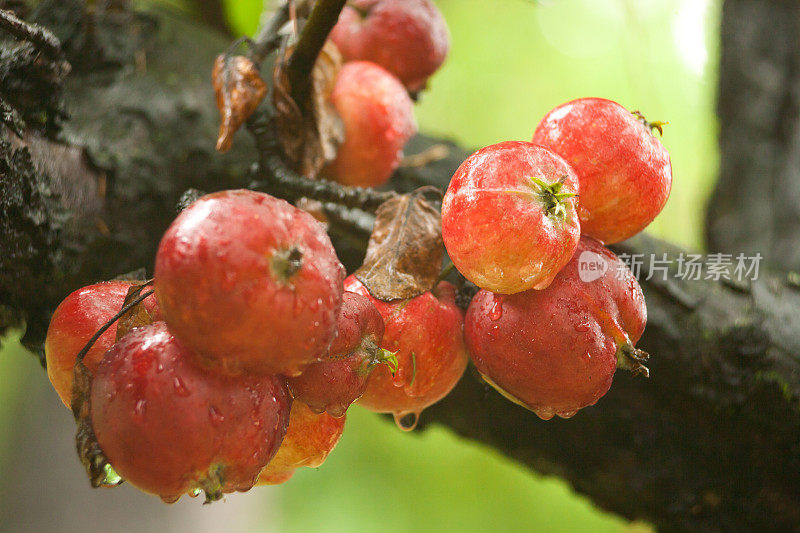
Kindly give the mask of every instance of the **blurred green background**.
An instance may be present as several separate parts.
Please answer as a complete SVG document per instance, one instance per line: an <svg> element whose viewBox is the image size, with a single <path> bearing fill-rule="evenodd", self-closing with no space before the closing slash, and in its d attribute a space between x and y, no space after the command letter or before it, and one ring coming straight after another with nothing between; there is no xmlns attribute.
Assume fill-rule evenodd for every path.
<svg viewBox="0 0 800 533"><path fill-rule="evenodd" d="M0 489L5 509L0 511L0 529L80 531L90 522L107 530L146 531L223 530L232 531L482 531L619 531L650 529L598 510L558 479L539 477L488 449L457 438L445 429L433 428L418 434L404 434L388 422L359 408L351 409L344 438L322 468L301 470L290 483L229 497L226 503L202 507L195 500L168 507L129 488L90 492L73 450L70 412L62 407L35 359L9 337L0 356L0 477L17 483ZM509 139L529 140L540 118L552 107L579 96L602 96L644 113L652 120L667 120L663 141L673 157L674 185L668 205L648 231L687 246L701 248L703 208L717 171L716 126L714 112L719 0L437 0L451 30L452 50L444 67L433 78L416 111L421 131L454 139L465 146L477 147ZM262 7L262 0L227 0L226 11L236 34L255 32ZM191 12L191 2L169 0L170 5ZM131 509L138 513L136 522L130 524Z"/></svg>

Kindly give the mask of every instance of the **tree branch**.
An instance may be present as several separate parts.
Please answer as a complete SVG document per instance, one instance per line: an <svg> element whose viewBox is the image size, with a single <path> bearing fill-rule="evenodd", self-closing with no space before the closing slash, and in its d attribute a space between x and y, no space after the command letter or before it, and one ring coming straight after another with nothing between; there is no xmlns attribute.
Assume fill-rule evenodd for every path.
<svg viewBox="0 0 800 533"><path fill-rule="evenodd" d="M800 123L797 119L800 108L800 46L796 43L800 30L800 3L789 0L725 0L722 11L720 75L718 92L719 140L721 160L719 180L708 204L706 227L709 250L721 252L763 253L774 267L788 271L800 269L800 171Z"/></svg>
<svg viewBox="0 0 800 533"><path fill-rule="evenodd" d="M29 24L18 18L10 11L0 9L0 29L7 32L19 40L26 40L32 43L39 49L53 59L62 59L64 55L59 42L51 32L40 26Z"/></svg>

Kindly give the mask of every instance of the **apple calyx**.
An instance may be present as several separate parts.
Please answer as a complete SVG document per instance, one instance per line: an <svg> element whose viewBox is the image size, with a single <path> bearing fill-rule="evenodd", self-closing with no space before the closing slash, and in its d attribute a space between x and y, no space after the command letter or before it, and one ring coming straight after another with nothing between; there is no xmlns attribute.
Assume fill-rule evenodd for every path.
<svg viewBox="0 0 800 533"><path fill-rule="evenodd" d="M631 342L629 341L619 346L617 353L617 368L628 370L635 376L641 375L649 379L649 369L643 364L649 360L649 354L642 350L635 348Z"/></svg>
<svg viewBox="0 0 800 533"><path fill-rule="evenodd" d="M638 118L651 132L658 131L661 136L663 136L663 126L670 124L668 121L655 121L651 122L646 119L643 113L638 110L636 110L631 113Z"/></svg>
<svg viewBox="0 0 800 533"><path fill-rule="evenodd" d="M200 487L205 494L205 498L204 505L220 500L223 496L223 465L212 465L209 469L206 477L200 480Z"/></svg>
<svg viewBox="0 0 800 533"><path fill-rule="evenodd" d="M544 210L548 215L561 220L565 220L567 213L566 204L565 200L577 196L577 193L565 192L560 192L567 176L562 176L559 180L554 183L548 183L538 177L531 176L527 178L531 181L531 187L536 189L536 195L544 204Z"/></svg>
<svg viewBox="0 0 800 533"><path fill-rule="evenodd" d="M301 250L293 245L291 248L279 250L272 255L271 262L271 270L275 275L277 280L288 284L290 278L300 270L303 264L303 254Z"/></svg>
<svg viewBox="0 0 800 533"><path fill-rule="evenodd" d="M397 372L399 364L396 355L398 351L392 352L383 348L379 348L376 354L375 360L370 364L373 366L380 364L386 364L390 370L393 375Z"/></svg>

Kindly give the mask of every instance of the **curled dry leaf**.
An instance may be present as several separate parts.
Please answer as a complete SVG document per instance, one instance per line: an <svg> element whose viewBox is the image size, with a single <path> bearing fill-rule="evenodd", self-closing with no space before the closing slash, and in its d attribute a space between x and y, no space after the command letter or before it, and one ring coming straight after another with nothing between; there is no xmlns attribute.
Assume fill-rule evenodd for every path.
<svg viewBox="0 0 800 533"><path fill-rule="evenodd" d="M315 178L324 165L334 160L339 147L344 139L344 125L329 98L342 63L341 55L333 42L327 42L320 53L311 74L310 95L302 110L292 98L290 84L285 71L286 62L291 54L291 49L287 50L282 59L276 62L274 73L274 87L273 98L277 116L278 133L283 150L291 162L295 171L307 177Z"/></svg>
<svg viewBox="0 0 800 533"><path fill-rule="evenodd" d="M385 301L412 298L433 288L439 276L443 253L443 247L440 211L425 199L424 194L430 190L440 191L430 187L425 187L387 201L377 210L374 229L370 238L364 263L354 274L375 298Z"/></svg>
<svg viewBox="0 0 800 533"><path fill-rule="evenodd" d="M117 328L115 341L119 340L133 328L148 325L154 323L154 318L151 313L146 307L145 301L141 301L125 313L121 315L117 322ZM135 283L130 287L123 303L122 308L128 305L139 296L149 283L148 282Z"/></svg>
<svg viewBox="0 0 800 533"><path fill-rule="evenodd" d="M249 58L239 55L233 56L222 54L217 57L213 66L212 77L217 106L221 115L221 123L216 148L219 152L224 152L230 149L234 134L256 109L267 93L267 86L260 76L258 68Z"/></svg>

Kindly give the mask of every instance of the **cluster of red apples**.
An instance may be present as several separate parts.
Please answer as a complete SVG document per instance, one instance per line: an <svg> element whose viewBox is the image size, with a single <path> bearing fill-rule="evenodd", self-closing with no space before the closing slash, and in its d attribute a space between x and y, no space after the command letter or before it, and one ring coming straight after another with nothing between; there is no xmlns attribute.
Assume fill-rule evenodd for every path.
<svg viewBox="0 0 800 533"><path fill-rule="evenodd" d="M480 288L465 314L455 303L456 287L443 280L413 298L382 301L353 275L347 277L322 223L295 206L266 194L241 189L205 195L184 210L166 231L157 250L153 292L129 311L138 318L130 325L112 321L133 297L150 286L124 281L103 282L75 291L55 310L46 339L48 374L63 402L76 410L76 397L85 396L94 439L116 474L141 489L172 503L183 495L205 493L210 500L257 485L285 483L300 466L318 467L340 440L348 407L355 402L375 412L392 413L402 428L413 429L420 412L447 395L463 375L469 358L490 385L543 418L570 417L608 392L616 367L646 372L641 363L645 355L634 347L644 329L646 314L642 292L632 273L603 244L618 242L642 230L661 211L671 188L670 158L644 119L605 99L581 99L553 109L539 125L532 142L506 142L484 148L468 158L455 173L442 202L442 237L450 259L461 274ZM415 132L411 97L441 64L448 49L447 29L430 0L351 0L330 37L346 59L330 97L345 126L345 140L324 176L349 185L374 186L385 183L400 163L403 145ZM581 261L605 265L589 282L581 274ZM91 375L88 390L80 391L80 366ZM112 323L91 345L86 343L107 324Z"/></svg>
<svg viewBox="0 0 800 533"><path fill-rule="evenodd" d="M443 63L449 48L448 30L440 12L430 0L349 0L345 6L329 37L337 47L345 62L336 79L331 99L345 127L345 141L339 148L336 159L322 172L324 177L348 185L370 187L384 185L401 162L403 146L417 131L413 113L413 102L408 93L415 94L425 88L428 79Z"/></svg>
<svg viewBox="0 0 800 533"><path fill-rule="evenodd" d="M323 225L311 215L278 198L247 190L228 190L204 196L183 210L164 234L157 251L153 282L109 281L85 287L69 295L53 313L45 345L49 378L60 397L77 414L86 404L93 437L115 475L168 502L205 492L208 501L258 485L284 483L299 467L319 467L340 439L348 407L355 401L369 410L393 414L402 429L413 429L421 411L447 395L463 374L469 360L463 338L463 311L455 305L455 287L445 281L413 298L388 302L377 300L355 276L347 277ZM403 144L416 132L409 91L419 91L444 59L448 46L447 30L439 13L428 0L354 0L346 6L331 37L347 59L331 97L344 123L347 137L326 174L347 184L376 185L386 181L401 160ZM91 376L87 390L82 390L81 367ZM116 320L124 309L133 322ZM152 285L154 293L134 300Z"/></svg>
<svg viewBox="0 0 800 533"><path fill-rule="evenodd" d="M646 308L642 289L628 266L604 246L632 237L646 227L665 206L672 183L670 156L652 132L663 124L647 122L639 112L630 113L615 102L595 97L570 101L550 111L538 125L531 142L510 141L488 146L471 155L455 172L442 204L443 241L454 266L480 289L471 302L466 314L465 337L474 365L486 381L511 400L530 409L543 419L572 417L579 409L593 404L609 390L616 367L647 375L647 354L633 347L645 330Z"/></svg>

